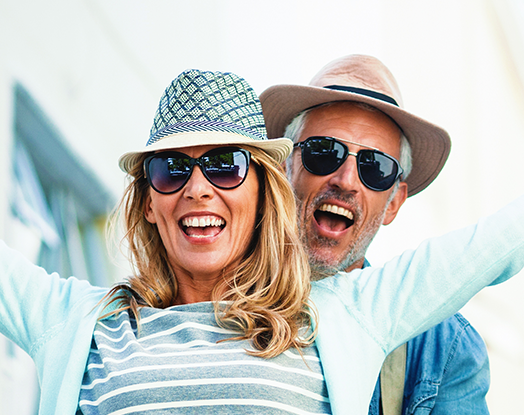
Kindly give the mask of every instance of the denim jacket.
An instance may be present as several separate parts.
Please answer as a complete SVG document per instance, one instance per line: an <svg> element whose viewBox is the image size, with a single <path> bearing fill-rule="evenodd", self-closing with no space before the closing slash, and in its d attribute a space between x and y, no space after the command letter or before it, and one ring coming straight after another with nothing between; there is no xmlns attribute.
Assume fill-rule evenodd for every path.
<svg viewBox="0 0 524 415"><path fill-rule="evenodd" d="M481 337L461 314L455 315L411 340L407 344L406 374L402 415L428 414L437 415L451 414L470 415L489 414L485 397L489 387L490 377L487 350ZM369 415L379 415L380 385L378 381L370 404Z"/></svg>
<svg viewBox="0 0 524 415"><path fill-rule="evenodd" d="M461 414L481 415L489 414L486 398L490 383L490 377L488 355L484 342L479 334L461 314L458 313L411 340L407 344L406 373L402 415L430 414L434 415ZM368 415L380 415L380 378L375 387ZM366 258L363 267L371 266Z"/></svg>

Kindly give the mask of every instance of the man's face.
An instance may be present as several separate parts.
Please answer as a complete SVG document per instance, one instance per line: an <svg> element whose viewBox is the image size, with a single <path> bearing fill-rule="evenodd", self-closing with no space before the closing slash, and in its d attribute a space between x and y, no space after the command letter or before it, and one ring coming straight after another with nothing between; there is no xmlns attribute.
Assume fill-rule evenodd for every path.
<svg viewBox="0 0 524 415"><path fill-rule="evenodd" d="M379 192L368 189L359 179L355 157L350 155L339 169L326 176L315 175L305 170L301 161L301 149L295 148L291 162L290 180L296 192L299 223L312 265L317 271L348 270L362 266L366 250L381 224L390 224L407 196L407 185L401 182L397 191L391 199L395 187L383 192ZM366 146L373 147L398 159L400 155L400 129L389 117L378 111L369 111L348 102L343 102L313 110L308 116L298 141L302 141L312 136L329 136L358 143ZM356 153L364 147L343 141L348 147L350 152Z"/></svg>

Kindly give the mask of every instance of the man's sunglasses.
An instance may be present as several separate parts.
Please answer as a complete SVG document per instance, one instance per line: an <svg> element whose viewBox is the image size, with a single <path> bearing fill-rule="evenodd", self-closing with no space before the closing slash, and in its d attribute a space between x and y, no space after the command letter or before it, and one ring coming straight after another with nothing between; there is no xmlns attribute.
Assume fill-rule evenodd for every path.
<svg viewBox="0 0 524 415"><path fill-rule="evenodd" d="M398 161L389 155L374 149L362 149L358 153L350 152L347 146L333 137L314 136L308 138L304 141L294 144L294 147L301 147L302 163L305 169L309 172L316 175L328 175L336 171L345 161L349 155L355 156L357 161L357 168L360 180L368 188L375 191L385 191L392 187L397 179L402 175L403 171Z"/></svg>
<svg viewBox="0 0 524 415"><path fill-rule="evenodd" d="M172 151L157 153L146 158L144 162L144 171L149 184L155 191L164 194L170 194L179 191L189 181L195 165L199 166L206 179L215 186L221 189L234 189L243 183L248 173L251 155L247 150L234 147L221 147L209 151L197 158L193 158L183 153Z"/></svg>

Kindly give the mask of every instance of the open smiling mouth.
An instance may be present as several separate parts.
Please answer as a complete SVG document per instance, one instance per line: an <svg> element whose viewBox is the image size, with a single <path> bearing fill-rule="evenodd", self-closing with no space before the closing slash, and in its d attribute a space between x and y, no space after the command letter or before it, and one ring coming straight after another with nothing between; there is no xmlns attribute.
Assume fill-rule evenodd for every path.
<svg viewBox="0 0 524 415"><path fill-rule="evenodd" d="M200 238L204 238L213 237L219 234L225 226L225 222L223 219L213 216L200 216L196 217L186 217L181 220L181 228L185 234L191 237Z"/></svg>
<svg viewBox="0 0 524 415"><path fill-rule="evenodd" d="M315 220L321 228L331 231L338 232L344 231L354 224L354 217L352 212L342 207L330 204L322 204L314 213Z"/></svg>

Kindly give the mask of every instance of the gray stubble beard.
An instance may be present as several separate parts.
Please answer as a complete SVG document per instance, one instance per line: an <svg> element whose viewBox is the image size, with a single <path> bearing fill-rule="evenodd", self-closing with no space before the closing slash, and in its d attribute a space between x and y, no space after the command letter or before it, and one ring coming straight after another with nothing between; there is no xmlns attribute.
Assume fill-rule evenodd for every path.
<svg viewBox="0 0 524 415"><path fill-rule="evenodd" d="M301 239L307 251L311 270L311 280L316 281L336 274L337 272L344 271L357 261L363 259L368 248L379 229L384 219L386 212L387 204L382 212L377 215L368 222L358 238L350 243L343 258L337 262L329 262L317 252L317 248L311 248L312 243L323 248L333 248L338 246L339 242L329 238L313 235L309 230L312 217L314 213L314 208L319 203L315 201L321 198L317 197L304 211L303 201L296 199L300 234L301 234ZM360 214L355 215L355 223L357 223Z"/></svg>

